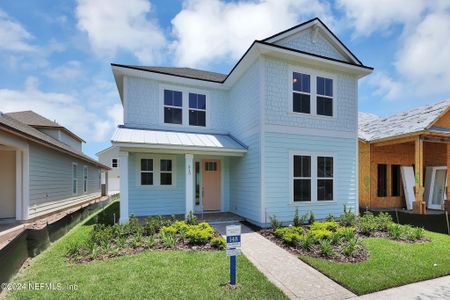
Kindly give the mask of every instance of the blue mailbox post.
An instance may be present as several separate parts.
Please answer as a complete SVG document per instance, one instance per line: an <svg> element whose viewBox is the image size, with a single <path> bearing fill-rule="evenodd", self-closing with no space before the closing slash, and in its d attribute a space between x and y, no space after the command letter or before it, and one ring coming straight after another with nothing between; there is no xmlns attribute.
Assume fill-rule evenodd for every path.
<svg viewBox="0 0 450 300"><path fill-rule="evenodd" d="M226 255L230 257L230 284L235 286L236 282L236 255L240 255L241 239L241 225L231 225L226 227Z"/></svg>

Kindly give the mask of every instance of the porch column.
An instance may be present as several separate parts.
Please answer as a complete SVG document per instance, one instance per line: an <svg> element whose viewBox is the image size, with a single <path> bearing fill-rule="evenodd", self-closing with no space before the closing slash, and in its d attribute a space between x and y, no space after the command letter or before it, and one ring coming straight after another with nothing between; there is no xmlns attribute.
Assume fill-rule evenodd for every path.
<svg viewBox="0 0 450 300"><path fill-rule="evenodd" d="M22 175L22 151L20 150L16 150L16 219L19 220L23 220L23 211L22 207L23 201L22 192L23 192L22 188L23 184Z"/></svg>
<svg viewBox="0 0 450 300"><path fill-rule="evenodd" d="M193 186L194 173L193 166L193 155L191 154L185 154L185 171L186 191L186 195L185 193L186 201L186 208L185 215L187 216L191 211L194 212L194 200L193 193L194 195Z"/></svg>
<svg viewBox="0 0 450 300"><path fill-rule="evenodd" d="M419 135L415 141L415 200L413 204L413 212L422 214L425 213L423 198L424 189L423 180L423 139Z"/></svg>
<svg viewBox="0 0 450 300"><path fill-rule="evenodd" d="M109 194L109 186L108 182L109 180L109 172L107 169L105 172L105 192L107 197Z"/></svg>
<svg viewBox="0 0 450 300"><path fill-rule="evenodd" d="M120 181L120 224L127 223L129 218L128 199L128 152L120 151L119 154Z"/></svg>

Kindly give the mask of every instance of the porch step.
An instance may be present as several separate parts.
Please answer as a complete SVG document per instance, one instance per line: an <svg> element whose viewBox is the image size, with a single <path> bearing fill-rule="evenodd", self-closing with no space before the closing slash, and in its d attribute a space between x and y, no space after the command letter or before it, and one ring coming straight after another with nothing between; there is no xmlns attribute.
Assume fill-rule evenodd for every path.
<svg viewBox="0 0 450 300"><path fill-rule="evenodd" d="M226 212L216 212L218 213L213 213L195 214L197 217L199 222L207 222L211 224L222 224L233 223L237 223L241 221L244 221L245 219L238 215L232 213Z"/></svg>

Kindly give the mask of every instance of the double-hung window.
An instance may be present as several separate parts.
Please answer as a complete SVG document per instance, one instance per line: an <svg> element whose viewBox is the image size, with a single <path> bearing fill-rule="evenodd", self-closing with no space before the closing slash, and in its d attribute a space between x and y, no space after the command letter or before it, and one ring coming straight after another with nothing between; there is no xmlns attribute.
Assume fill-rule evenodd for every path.
<svg viewBox="0 0 450 300"><path fill-rule="evenodd" d="M316 107L317 111L317 115L329 116L333 116L333 79L317 76L316 80L317 98Z"/></svg>
<svg viewBox="0 0 450 300"><path fill-rule="evenodd" d="M77 186L78 182L77 173L77 165L76 163L72 163L72 192L73 194L77 194Z"/></svg>
<svg viewBox="0 0 450 300"><path fill-rule="evenodd" d="M206 95L202 94L193 93L189 93L189 125L194 126L206 126Z"/></svg>
<svg viewBox="0 0 450 300"><path fill-rule="evenodd" d="M293 112L304 113L310 114L311 110L311 94L310 79L310 75L301 73L293 72Z"/></svg>
<svg viewBox="0 0 450 300"><path fill-rule="evenodd" d="M180 91L169 90L165 89L164 92L164 123L179 124L183 124L182 111L182 92Z"/></svg>
<svg viewBox="0 0 450 300"><path fill-rule="evenodd" d="M112 168L117 168L118 166L118 159L114 158L112 160Z"/></svg>
<svg viewBox="0 0 450 300"><path fill-rule="evenodd" d="M296 202L311 201L311 156L294 155L293 162L294 165L293 170L294 201Z"/></svg>
<svg viewBox="0 0 450 300"><path fill-rule="evenodd" d="M141 159L140 162L140 179L141 185L153 185L153 159Z"/></svg>
<svg viewBox="0 0 450 300"><path fill-rule="evenodd" d="M88 168L89 167L85 166L83 168L83 192L86 193L88 189Z"/></svg>
<svg viewBox="0 0 450 300"><path fill-rule="evenodd" d="M172 160L168 159L161 159L160 162L160 185L172 185Z"/></svg>
<svg viewBox="0 0 450 300"><path fill-rule="evenodd" d="M318 156L317 159L317 201L333 201L333 157Z"/></svg>
<svg viewBox="0 0 450 300"><path fill-rule="evenodd" d="M292 155L293 172L292 176L293 184L293 202L334 201L334 158L330 156L312 155L301 155Z"/></svg>

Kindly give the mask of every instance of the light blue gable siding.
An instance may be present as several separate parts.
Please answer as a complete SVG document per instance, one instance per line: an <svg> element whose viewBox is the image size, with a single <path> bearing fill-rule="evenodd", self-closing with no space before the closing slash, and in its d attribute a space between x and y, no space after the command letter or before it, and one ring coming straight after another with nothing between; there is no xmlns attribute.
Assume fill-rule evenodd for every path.
<svg viewBox="0 0 450 300"><path fill-rule="evenodd" d="M163 129L200 132L227 132L228 118L227 91L201 87L191 87L183 85L169 84L148 79L133 77L126 77L126 87L124 125L131 127L155 129ZM164 120L161 117L162 106L161 91L164 87L189 91L198 92L204 92L208 95L207 104L207 114L209 114L209 122L207 128L195 126L174 126L170 124L164 124ZM185 103L186 107L189 105Z"/></svg>
<svg viewBox="0 0 450 300"><path fill-rule="evenodd" d="M261 60L259 60L251 66L230 91L229 99L230 115L229 114L230 125L229 123L230 133L244 143L248 148L248 152L242 157L230 158L230 202L232 211L254 222L259 222L260 218L261 202L261 185L260 129L261 115L260 111L261 91L261 70L262 65Z"/></svg>
<svg viewBox="0 0 450 300"><path fill-rule="evenodd" d="M314 37L313 29L305 29L305 30L287 37L274 43L282 46L299 50L332 58L345 61L349 60L339 52L325 37L323 33L318 32Z"/></svg>
<svg viewBox="0 0 450 300"><path fill-rule="evenodd" d="M334 83L335 95L334 101L336 110L334 118L324 117L319 117L311 115L291 113L290 104L292 100L292 70L302 70L305 66L290 64L280 60L271 59L267 58L265 65L265 84L266 90L265 113L265 124L297 127L352 132L356 135L357 129L357 80L351 76L339 72L310 67L307 68L307 72L311 70L330 74L335 77Z"/></svg>
<svg viewBox="0 0 450 300"><path fill-rule="evenodd" d="M297 206L301 215L309 210L313 211L316 218L320 219L325 218L330 214L338 217L343 211L344 204L354 212L357 207L357 167L356 138L341 138L320 136L302 135L300 129L298 134L278 133L265 133L265 149L264 153L265 181L264 189L265 201L265 209L267 218L272 215L276 215L278 219L284 222L291 222ZM333 154L335 158L334 183L334 202L328 202L302 203L294 206L291 200L290 169L290 151L325 153L329 153Z"/></svg>

